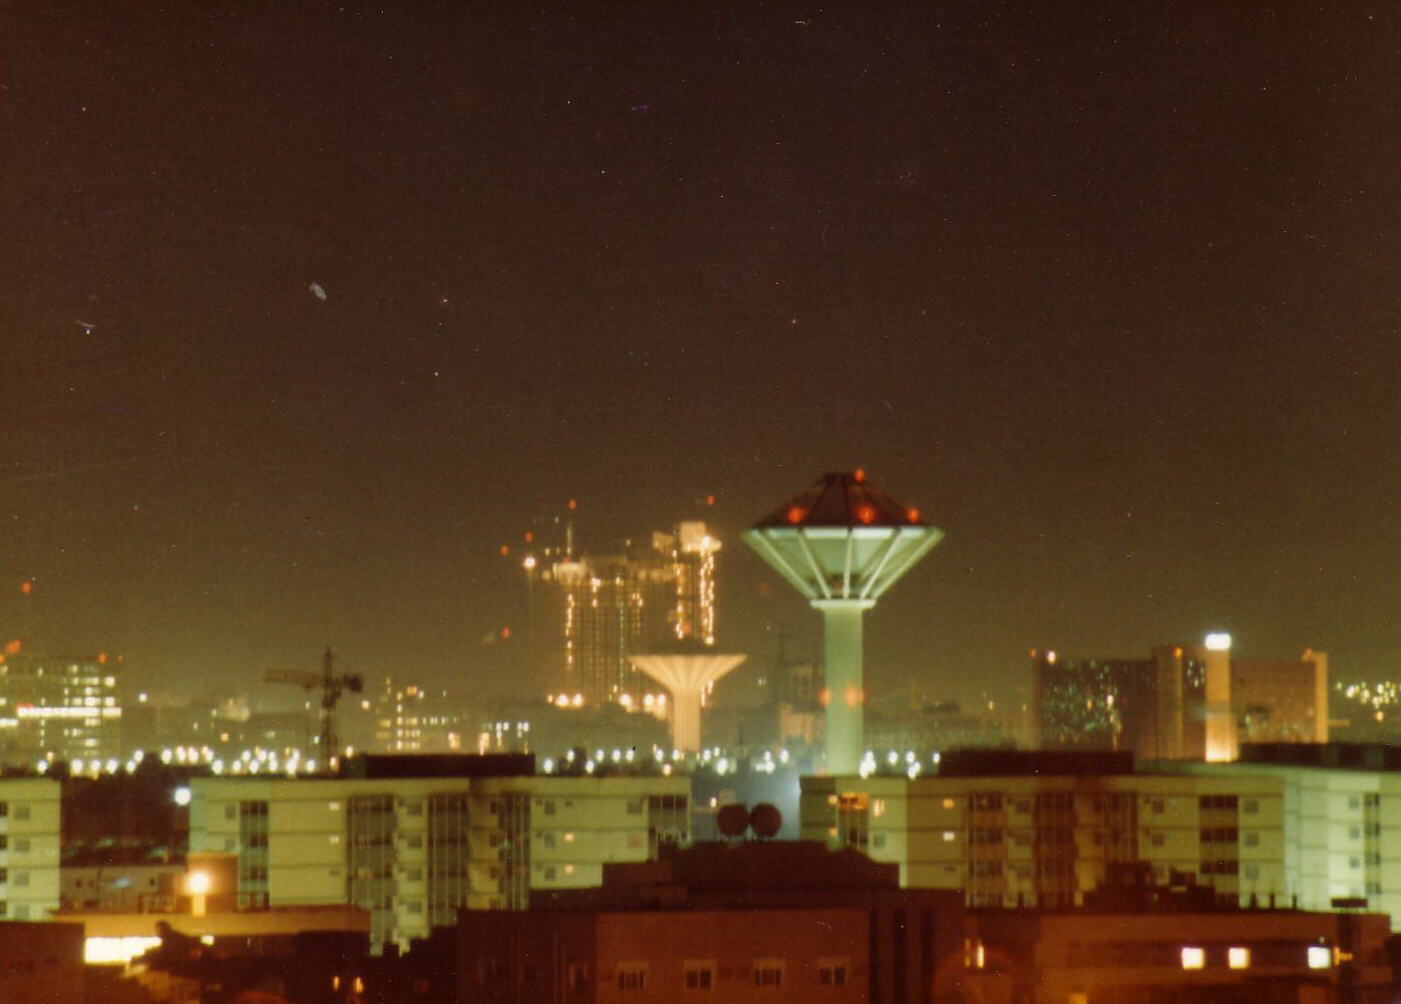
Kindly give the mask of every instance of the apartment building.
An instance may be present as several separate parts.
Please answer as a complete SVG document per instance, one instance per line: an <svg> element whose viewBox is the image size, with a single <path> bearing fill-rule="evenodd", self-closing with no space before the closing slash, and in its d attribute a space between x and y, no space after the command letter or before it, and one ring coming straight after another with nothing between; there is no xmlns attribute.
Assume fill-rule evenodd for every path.
<svg viewBox="0 0 1401 1004"><path fill-rule="evenodd" d="M684 778L642 777L536 776L518 767L504 773L496 769L507 761L531 763L531 757L369 758L384 768L367 771L368 776L331 778L217 777L195 779L191 784L190 850L238 854L238 899L245 908L346 903L370 910L372 945L426 937L433 926L454 924L459 908L523 910L533 889L585 888L600 883L604 863L648 860L662 844L689 839L689 781ZM403 772L400 758L428 765L437 760L457 763L460 773L433 776L437 769Z"/></svg>
<svg viewBox="0 0 1401 1004"><path fill-rule="evenodd" d="M44 777L0 777L0 920L46 920L60 905L61 789L60 782Z"/></svg>
<svg viewBox="0 0 1401 1004"><path fill-rule="evenodd" d="M1082 904L1115 864L1146 861L1160 884L1191 881L1213 889L1221 900L1245 906L1295 905L1312 911L1357 906L1401 917L1401 772L1360 754L1338 758L1336 745L1290 744L1273 747L1245 747L1246 762L1222 763L1134 764L1128 753L970 752L946 754L937 777L803 778L800 813L802 837L861 850L876 860L897 864L905 887L962 889L972 906L1063 908ZM1312 759L1300 761L1299 749L1318 751Z"/></svg>

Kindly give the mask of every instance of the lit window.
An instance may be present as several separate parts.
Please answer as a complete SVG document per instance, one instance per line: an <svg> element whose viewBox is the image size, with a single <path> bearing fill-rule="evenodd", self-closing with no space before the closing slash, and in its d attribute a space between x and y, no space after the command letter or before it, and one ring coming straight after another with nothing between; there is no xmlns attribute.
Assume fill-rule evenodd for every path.
<svg viewBox="0 0 1401 1004"><path fill-rule="evenodd" d="M1185 970L1195 970L1204 968L1205 962L1205 952L1203 948L1198 946L1184 946L1181 950L1181 967Z"/></svg>
<svg viewBox="0 0 1401 1004"><path fill-rule="evenodd" d="M1322 945L1310 945L1307 950L1307 962L1308 968L1317 970L1330 968L1332 961L1332 952L1329 947Z"/></svg>
<svg viewBox="0 0 1401 1004"><path fill-rule="evenodd" d="M942 838L945 842L951 842L956 839L956 835L955 831L947 830L943 831Z"/></svg>
<svg viewBox="0 0 1401 1004"><path fill-rule="evenodd" d="M784 965L782 960L772 959L756 960L753 971L753 982L756 987L769 987L774 988L781 987L784 982Z"/></svg>
<svg viewBox="0 0 1401 1004"><path fill-rule="evenodd" d="M699 961L689 960L684 963L683 985L686 990L695 991L709 991L714 989L716 985L716 963L712 961Z"/></svg>
<svg viewBox="0 0 1401 1004"><path fill-rule="evenodd" d="M617 967L617 986L620 991L639 991L646 989L647 975L647 965L643 963L619 963Z"/></svg>
<svg viewBox="0 0 1401 1004"><path fill-rule="evenodd" d="M945 809L951 809L955 808L955 800L952 798L942 798L942 807Z"/></svg>
<svg viewBox="0 0 1401 1004"><path fill-rule="evenodd" d="M1232 946L1228 950L1228 964L1230 969L1244 969L1249 968L1251 961L1251 953L1249 948L1245 947Z"/></svg>

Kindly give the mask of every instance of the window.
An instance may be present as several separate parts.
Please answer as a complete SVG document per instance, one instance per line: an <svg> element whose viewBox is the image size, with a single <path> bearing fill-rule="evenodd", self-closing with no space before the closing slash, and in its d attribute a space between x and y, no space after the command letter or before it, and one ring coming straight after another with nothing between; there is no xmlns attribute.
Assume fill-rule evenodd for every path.
<svg viewBox="0 0 1401 1004"><path fill-rule="evenodd" d="M846 960L819 960L818 969L818 982L820 986L843 987L847 984L848 965Z"/></svg>
<svg viewBox="0 0 1401 1004"><path fill-rule="evenodd" d="M556 802L552 800L549 800L544 803L544 813L548 816L552 816L556 814Z"/></svg>
<svg viewBox="0 0 1401 1004"><path fill-rule="evenodd" d="M8 816L9 812L8 802L0 801L0 818Z"/></svg>
<svg viewBox="0 0 1401 1004"><path fill-rule="evenodd" d="M572 992L581 992L586 990L588 982L588 966L582 963L571 963L568 967L566 981L568 990Z"/></svg>
<svg viewBox="0 0 1401 1004"><path fill-rule="evenodd" d="M1259 846L1259 833L1256 831L1246 831L1243 836L1243 842L1244 846L1251 847Z"/></svg>
<svg viewBox="0 0 1401 1004"><path fill-rule="evenodd" d="M1249 968L1251 961L1251 953L1249 948L1237 946L1228 947L1228 953L1227 958L1229 968L1238 970Z"/></svg>
<svg viewBox="0 0 1401 1004"><path fill-rule="evenodd" d="M1361 801L1360 796L1355 795L1348 797L1348 809L1357 809L1361 807Z"/></svg>
<svg viewBox="0 0 1401 1004"><path fill-rule="evenodd" d="M423 815L423 801L421 799L406 802L406 815L415 817Z"/></svg>
<svg viewBox="0 0 1401 1004"><path fill-rule="evenodd" d="M753 973L754 985L758 987L782 987L784 980L784 965L782 960L772 959L761 959L755 961Z"/></svg>
<svg viewBox="0 0 1401 1004"><path fill-rule="evenodd" d="M1250 814L1258 813L1259 809L1258 799L1251 798L1249 799L1244 799L1241 807L1243 812Z"/></svg>
<svg viewBox="0 0 1401 1004"><path fill-rule="evenodd" d="M224 808L224 816L226 820L230 820L234 819L237 813L237 807L232 803L227 803Z"/></svg>
<svg viewBox="0 0 1401 1004"><path fill-rule="evenodd" d="M716 983L716 963L712 960L686 960L683 966L683 985L686 990L693 991L705 991L714 990Z"/></svg>
<svg viewBox="0 0 1401 1004"><path fill-rule="evenodd" d="M25 805L20 805L15 807L14 814L14 818L18 820L26 820L30 819L31 806Z"/></svg>
<svg viewBox="0 0 1401 1004"><path fill-rule="evenodd" d="M29 873L26 871L16 871L11 878L11 884L17 887L27 887L29 884Z"/></svg>
<svg viewBox="0 0 1401 1004"><path fill-rule="evenodd" d="M0 834L0 850L5 850L8 846L8 838L6 835Z"/></svg>
<svg viewBox="0 0 1401 1004"><path fill-rule="evenodd" d="M1181 968L1185 970L1196 970L1204 968L1205 962L1205 949L1199 946L1183 946L1180 952Z"/></svg>
<svg viewBox="0 0 1401 1004"><path fill-rule="evenodd" d="M31 842L29 838L25 837L17 837L14 843L14 850L19 853L26 853L30 851L31 847Z"/></svg>
<svg viewBox="0 0 1401 1004"><path fill-rule="evenodd" d="M647 967L646 963L630 962L617 964L617 986L620 991L636 991L645 990L647 981Z"/></svg>
<svg viewBox="0 0 1401 1004"><path fill-rule="evenodd" d="M1315 970L1331 968L1332 960L1332 950L1325 945L1310 945L1307 949L1307 962L1308 968Z"/></svg>

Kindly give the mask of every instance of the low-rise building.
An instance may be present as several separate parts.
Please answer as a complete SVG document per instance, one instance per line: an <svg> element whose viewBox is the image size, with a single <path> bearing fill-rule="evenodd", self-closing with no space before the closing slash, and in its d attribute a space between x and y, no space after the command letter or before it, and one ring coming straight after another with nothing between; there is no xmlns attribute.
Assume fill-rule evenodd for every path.
<svg viewBox="0 0 1401 1004"><path fill-rule="evenodd" d="M1270 1001L1321 1004L1377 1004L1394 1001L1396 988L1386 946L1390 931L1386 916L1375 914L1337 914L1283 910L1199 910L1157 908L1150 910L973 910L968 913L968 966L946 968L937 981L935 1000L1017 1001L1035 1004L1145 1004L1170 1000L1187 1004Z"/></svg>
<svg viewBox="0 0 1401 1004"><path fill-rule="evenodd" d="M957 894L898 889L896 870L849 851L832 853L815 843L704 844L663 851L658 863L606 867L600 889L534 895L529 913L464 911L457 928L459 1000L512 1004L551 1000L665 1002L714 999L729 1002L924 1002L942 961L963 956L963 909Z"/></svg>

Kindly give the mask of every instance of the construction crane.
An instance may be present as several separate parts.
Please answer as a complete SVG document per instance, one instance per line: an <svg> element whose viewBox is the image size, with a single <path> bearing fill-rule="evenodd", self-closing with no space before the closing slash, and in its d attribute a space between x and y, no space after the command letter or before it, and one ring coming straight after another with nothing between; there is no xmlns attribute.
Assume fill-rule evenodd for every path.
<svg viewBox="0 0 1401 1004"><path fill-rule="evenodd" d="M322 673L293 669L274 669L264 672L264 683L288 684L302 687L310 699L311 691L321 690L319 749L322 769L330 770L340 750L335 725L335 707L344 692L360 693L363 689L363 677L358 674L342 674L338 676L334 672L332 651L328 645L323 657Z"/></svg>

